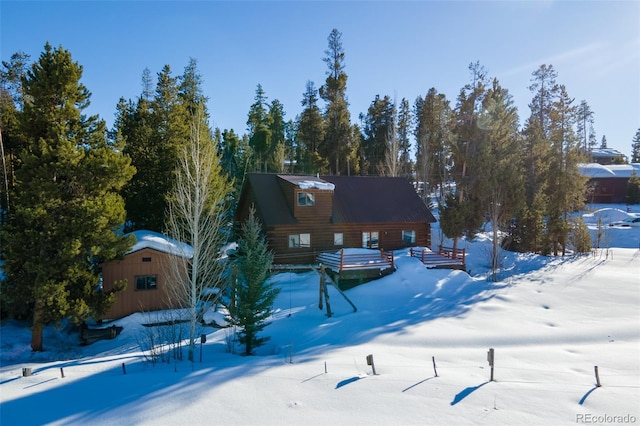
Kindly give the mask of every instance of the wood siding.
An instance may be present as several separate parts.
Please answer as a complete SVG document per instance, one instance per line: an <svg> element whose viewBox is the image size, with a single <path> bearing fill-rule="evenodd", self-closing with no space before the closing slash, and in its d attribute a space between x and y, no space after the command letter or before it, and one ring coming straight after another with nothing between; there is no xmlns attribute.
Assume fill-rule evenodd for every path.
<svg viewBox="0 0 640 426"><path fill-rule="evenodd" d="M629 178L623 177L608 177L606 178L592 178L588 181L587 185L589 189L587 195L587 203L627 203L627 190Z"/></svg>
<svg viewBox="0 0 640 426"><path fill-rule="evenodd" d="M168 305L167 289L168 281L163 271L163 265L167 264L169 258L168 254L152 249L146 248L135 252L127 254L124 259L110 262L102 265L103 287L107 291L113 288L115 283L122 279L127 279L127 287L122 291L116 293L116 301L105 316L105 319L114 319L121 318L136 312L145 312L177 307ZM136 276L156 275L156 289L136 290Z"/></svg>
<svg viewBox="0 0 640 426"><path fill-rule="evenodd" d="M274 263L282 264L311 263L315 261L315 257L319 252L336 251L342 248L362 248L362 232L379 232L379 244L377 248L389 251L410 247L430 247L431 231L429 223L378 223L366 224L362 223L348 224L334 224L317 221L304 224L272 227L267 229L266 238L270 248L275 254ZM311 238L311 247L289 248L289 235L310 234ZM416 241L412 243L402 241L402 231L411 231L415 231ZM334 233L343 233L343 245L334 245Z"/></svg>

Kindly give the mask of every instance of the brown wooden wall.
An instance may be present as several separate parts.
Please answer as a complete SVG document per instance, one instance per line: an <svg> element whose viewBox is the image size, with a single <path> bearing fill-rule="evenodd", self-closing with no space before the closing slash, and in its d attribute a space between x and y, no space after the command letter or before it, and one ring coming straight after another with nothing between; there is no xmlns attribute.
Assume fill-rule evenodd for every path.
<svg viewBox="0 0 640 426"><path fill-rule="evenodd" d="M327 251L336 251L342 248L362 248L362 233L375 231L379 232L379 249L388 250L396 250L408 247L430 247L431 237L430 223L392 223L362 224L358 223L348 224L333 224L319 221L311 222L304 224L272 227L268 229L266 238L270 249L275 253L274 263L284 264L307 263L314 262L317 253ZM306 233L311 235L311 248L289 248L288 235ZM406 243L402 241L402 230L414 230L416 234L416 243ZM339 246L334 245L334 233L343 233L343 245Z"/></svg>
<svg viewBox="0 0 640 426"><path fill-rule="evenodd" d="M124 259L110 262L102 265L103 287L106 291L112 289L116 282L123 279L127 279L127 286L125 290L116 293L116 301L105 316L105 319L114 319L123 317L136 312L146 312L176 307L168 305L167 289L168 281L163 271L163 265L167 264L169 256L165 253L155 250L147 248L126 255ZM136 277L145 275L157 275L157 289L136 290ZM142 258L150 258L149 262L144 262Z"/></svg>
<svg viewBox="0 0 640 426"><path fill-rule="evenodd" d="M587 196L587 203L625 203L629 178L620 178L614 177L612 178L591 178L587 184L589 190Z"/></svg>

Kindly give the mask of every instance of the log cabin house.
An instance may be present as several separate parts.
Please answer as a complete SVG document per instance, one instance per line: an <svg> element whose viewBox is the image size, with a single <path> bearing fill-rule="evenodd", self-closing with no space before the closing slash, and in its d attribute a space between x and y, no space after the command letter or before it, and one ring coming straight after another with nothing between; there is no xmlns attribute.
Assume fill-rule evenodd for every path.
<svg viewBox="0 0 640 426"><path fill-rule="evenodd" d="M310 264L315 262L317 255L323 252L335 252L345 248L366 248L390 251L407 247L431 245L431 223L437 221L406 178L398 177L362 176L305 176L263 173L248 173L245 179L234 218L236 231L247 218L252 207L261 223L269 248L274 252L274 264Z"/></svg>
<svg viewBox="0 0 640 426"><path fill-rule="evenodd" d="M169 290L170 281L166 272L167 265L172 256L179 256L188 258L192 257L192 249L189 245L175 241L161 234L150 231L136 231L132 233L136 239L136 243L125 255L123 259L109 262L102 265L102 285L104 290L111 290L119 280L126 279L127 285L125 289L116 293L116 300L103 319L118 319L136 312L148 312L170 308L177 308L177 304L170 303Z"/></svg>
<svg viewBox="0 0 640 426"><path fill-rule="evenodd" d="M587 203L615 203L620 204L628 202L627 197L627 192L629 180L633 174L640 175L640 163L603 165L598 163L584 163L579 165L580 174L588 178L587 187Z"/></svg>

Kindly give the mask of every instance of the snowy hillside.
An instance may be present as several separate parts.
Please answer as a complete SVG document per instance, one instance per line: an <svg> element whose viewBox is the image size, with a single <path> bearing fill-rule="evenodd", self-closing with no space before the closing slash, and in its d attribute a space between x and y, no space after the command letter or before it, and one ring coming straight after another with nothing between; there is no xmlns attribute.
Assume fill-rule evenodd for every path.
<svg viewBox="0 0 640 426"><path fill-rule="evenodd" d="M197 349L198 361L151 364L139 347L144 346L151 314L137 314L114 323L124 327L118 338L83 347L76 346L77 336L49 327L44 339L46 353L29 352L30 331L12 320L1 325L0 418L1 425L80 424L123 424L336 425L563 424L640 422L640 227L608 226L627 215L625 206L598 206L584 217L595 234L601 216L608 248L583 257L552 258L503 252L502 280L495 283L486 280L490 241L482 235L466 244L471 275L458 271L427 269L405 251L396 253L397 272L345 292L357 308L356 313L336 290L330 287L331 319L318 309L318 275L312 272L277 274L272 278L281 289L272 323L264 331L272 339L251 358L228 353L228 330L205 327L206 343ZM491 347L495 350L494 379L491 383L487 352ZM21 377L24 367L33 369L30 377ZM596 388L595 365L602 386ZM367 356L373 355L374 366L367 365ZM640 213L637 205L630 213Z"/></svg>

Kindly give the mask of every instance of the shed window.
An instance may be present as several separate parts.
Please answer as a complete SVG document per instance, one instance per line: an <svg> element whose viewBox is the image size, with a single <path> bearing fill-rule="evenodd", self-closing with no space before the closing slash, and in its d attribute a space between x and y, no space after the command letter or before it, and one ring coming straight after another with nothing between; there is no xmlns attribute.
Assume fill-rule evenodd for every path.
<svg viewBox="0 0 640 426"><path fill-rule="evenodd" d="M343 241L343 233L334 233L334 245L338 246L342 246L344 244Z"/></svg>
<svg viewBox="0 0 640 426"><path fill-rule="evenodd" d="M416 243L416 239L415 230L403 230L402 233L402 239L403 243L412 244Z"/></svg>
<svg viewBox="0 0 640 426"><path fill-rule="evenodd" d="M306 192L298 192L297 202L298 206L312 206L316 203L315 202L314 194Z"/></svg>
<svg viewBox="0 0 640 426"><path fill-rule="evenodd" d="M378 248L379 246L379 233L376 231L371 231L369 232L363 232L362 235L362 247L365 248Z"/></svg>
<svg viewBox="0 0 640 426"><path fill-rule="evenodd" d="M157 289L157 275L146 275L144 276L135 276L136 284L136 290L152 290Z"/></svg>
<svg viewBox="0 0 640 426"><path fill-rule="evenodd" d="M151 262L151 257L143 257L142 260L142 262Z"/></svg>
<svg viewBox="0 0 640 426"><path fill-rule="evenodd" d="M289 235L289 248L310 248L310 234L306 233L304 234L295 234Z"/></svg>

